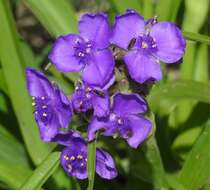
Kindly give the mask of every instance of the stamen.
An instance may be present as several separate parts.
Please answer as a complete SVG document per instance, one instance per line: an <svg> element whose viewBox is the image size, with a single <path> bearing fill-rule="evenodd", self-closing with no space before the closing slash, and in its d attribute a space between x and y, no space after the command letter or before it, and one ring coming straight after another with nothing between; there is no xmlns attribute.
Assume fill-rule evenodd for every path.
<svg viewBox="0 0 210 190"><path fill-rule="evenodd" d="M43 104L42 109L46 109L47 107L48 106L44 105Z"/></svg>
<svg viewBox="0 0 210 190"><path fill-rule="evenodd" d="M76 157L72 156L70 158L71 161L75 160L75 158Z"/></svg>
<svg viewBox="0 0 210 190"><path fill-rule="evenodd" d="M64 155L64 159L67 160L69 160L69 157L66 155Z"/></svg>
<svg viewBox="0 0 210 190"><path fill-rule="evenodd" d="M117 121L118 124L121 125L123 124L123 121L120 117Z"/></svg>
<svg viewBox="0 0 210 190"><path fill-rule="evenodd" d="M84 158L83 157L82 155L78 155L77 158L78 159L80 160Z"/></svg>
<svg viewBox="0 0 210 190"><path fill-rule="evenodd" d="M68 171L69 172L73 171L72 170L72 168L71 164L69 164L67 165Z"/></svg>
<svg viewBox="0 0 210 190"><path fill-rule="evenodd" d="M141 47L145 49L148 48L148 44L147 43L143 41L141 44Z"/></svg>
<svg viewBox="0 0 210 190"><path fill-rule="evenodd" d="M35 111L36 116L38 113L38 111Z"/></svg>
<svg viewBox="0 0 210 190"><path fill-rule="evenodd" d="M34 102L32 102L32 106L35 106L37 104Z"/></svg>
<svg viewBox="0 0 210 190"><path fill-rule="evenodd" d="M47 117L47 113L44 112L43 115L43 117Z"/></svg>
<svg viewBox="0 0 210 190"><path fill-rule="evenodd" d="M35 97L33 95L32 100L35 100Z"/></svg>
<svg viewBox="0 0 210 190"><path fill-rule="evenodd" d="M85 158L86 163L87 162L87 158Z"/></svg>
<svg viewBox="0 0 210 190"><path fill-rule="evenodd" d="M80 166L83 167L84 165L84 163L81 163Z"/></svg>
<svg viewBox="0 0 210 190"><path fill-rule="evenodd" d="M45 97L43 96L40 98L43 100L45 100Z"/></svg>

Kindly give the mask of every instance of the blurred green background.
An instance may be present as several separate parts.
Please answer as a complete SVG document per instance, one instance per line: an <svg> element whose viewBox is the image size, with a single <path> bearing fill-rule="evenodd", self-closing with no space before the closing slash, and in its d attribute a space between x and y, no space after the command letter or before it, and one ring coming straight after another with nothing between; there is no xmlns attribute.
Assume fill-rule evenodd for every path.
<svg viewBox="0 0 210 190"><path fill-rule="evenodd" d="M103 11L108 14L112 23L116 14L122 13L129 8L135 9L147 19L157 14L160 21L173 21L180 27L188 41L185 55L181 64L163 66L164 80L153 87L147 99L151 110L154 114L153 120L156 125L155 137L151 138L136 150L129 148L124 142L109 140L101 138L98 144L111 152L116 161L120 176L114 180L110 181L103 180L96 176L94 189L101 190L140 190L151 190L155 189L165 190L169 189L182 190L210 190L210 94L209 67L210 23L209 14L210 0L205 0L0 0L0 189L14 189L33 190L37 189L54 190L76 190L85 189L88 181L78 181L66 175L59 166L59 150L52 144L43 144L39 138L38 129L34 121L32 113L31 100L26 90L24 70L28 66L42 70L48 63L47 55L56 37L62 34L77 32L77 20L83 13ZM51 67L47 73L51 79L55 81L63 88L66 93L71 93L77 76L70 74L61 74Z"/></svg>

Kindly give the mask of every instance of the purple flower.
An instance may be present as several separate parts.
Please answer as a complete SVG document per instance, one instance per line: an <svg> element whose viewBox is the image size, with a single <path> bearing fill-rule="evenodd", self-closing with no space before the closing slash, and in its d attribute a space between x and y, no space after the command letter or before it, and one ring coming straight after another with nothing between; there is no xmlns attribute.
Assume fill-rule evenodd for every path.
<svg viewBox="0 0 210 190"><path fill-rule="evenodd" d="M161 68L159 63L162 61L166 63L172 63L176 62L182 58L185 49L186 43L183 37L181 32L175 24L168 22L157 22L156 18L154 19L149 19L146 23L143 17L133 10L129 10L124 14L116 17L112 35L110 42L129 51L124 57L124 60L127 67L130 75L132 79L140 83L142 83L148 80L161 80L162 76Z"/></svg>
<svg viewBox="0 0 210 190"><path fill-rule="evenodd" d="M62 152L61 154L60 161L63 168L68 175L71 176L75 177L79 179L86 179L87 177L87 143L82 137L81 139L80 135L76 132L71 131L68 133L59 134L59 135L55 137L54 141L62 145L67 146ZM111 155L103 150L98 148L96 150L96 173L103 178L108 179L112 179L116 177L117 176L117 172L114 161Z"/></svg>
<svg viewBox="0 0 210 190"><path fill-rule="evenodd" d="M49 58L56 67L59 70L63 72L82 72L82 77L83 81L92 86L95 86L103 88L104 86L112 77L114 69L114 60L111 51L107 48L109 45L109 40L111 32L107 16L101 12L97 14L87 14L83 15L79 22L79 31L80 35L76 34L71 34L64 36L59 37L56 41L50 54L49 53Z"/></svg>
<svg viewBox="0 0 210 190"><path fill-rule="evenodd" d="M69 123L72 116L72 110L71 103L61 90L54 84L50 83L50 82L42 73L30 68L26 68L27 87L30 95L32 96L34 109L35 109L34 114L36 122L39 128L41 139L44 141L50 141L58 133L60 128L67 128Z"/></svg>
<svg viewBox="0 0 210 190"><path fill-rule="evenodd" d="M135 94L125 94L119 93L114 96L113 100L113 104L111 108L111 111L108 117L104 118L98 118L94 117L89 125L88 130L88 140L91 141L95 138L95 134L98 130L102 130L102 134L106 136L113 136L118 135L125 139L131 147L135 148L147 138L151 131L152 125L150 121L146 119L141 115L147 111L147 107L146 103L139 95Z"/></svg>
<svg viewBox="0 0 210 190"><path fill-rule="evenodd" d="M107 90L103 89L99 89L92 87L88 86L84 84L79 83L76 87L74 92L71 98L72 103L74 111L79 112L85 112L92 109L94 110L94 113L93 114L98 117L104 117L108 115L109 114L110 106L109 96Z"/></svg>

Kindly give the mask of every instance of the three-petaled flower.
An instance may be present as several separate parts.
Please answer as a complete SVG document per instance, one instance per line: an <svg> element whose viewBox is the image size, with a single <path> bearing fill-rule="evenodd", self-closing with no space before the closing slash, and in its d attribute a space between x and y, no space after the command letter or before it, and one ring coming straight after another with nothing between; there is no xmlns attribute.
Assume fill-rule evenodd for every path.
<svg viewBox="0 0 210 190"><path fill-rule="evenodd" d="M59 89L56 85L51 83L42 73L28 67L26 70L27 86L29 93L32 97L33 101L32 105L34 106L35 112L34 110L35 119L38 125L40 133L41 139L44 141L51 141L54 136L58 133L61 128L67 128L71 119L72 115L72 107L70 102L66 96L64 95L63 91Z"/></svg>
<svg viewBox="0 0 210 190"><path fill-rule="evenodd" d="M152 125L150 121L142 116L147 110L147 105L143 98L136 94L127 94L117 93L113 98L113 102L110 113L107 117L103 118L99 118L93 117L93 118L88 127L88 140L91 141L95 139L95 135L98 130L102 130L102 135L107 136L113 136L118 135L125 139L131 147L135 148L147 138L151 131Z"/></svg>
<svg viewBox="0 0 210 190"><path fill-rule="evenodd" d="M116 17L115 23L113 28L112 36L109 42L129 51L123 58L128 69L130 75L132 79L140 83L143 83L148 80L153 80L157 81L161 80L162 76L161 68L159 63L162 61L166 63L173 63L179 61L183 56L186 44L181 32L175 24L168 22L157 22L156 18L150 19L146 22L145 22L143 17L133 10L129 10L124 14Z"/></svg>
<svg viewBox="0 0 210 190"><path fill-rule="evenodd" d="M59 144L66 146L62 152L60 158L61 165L69 176L73 176L79 179L86 179L87 177L87 142L81 137L79 133L72 131L67 132L69 133L61 133L56 136L53 140L53 141L58 143ZM97 148L96 151L96 173L103 178L108 179L112 179L116 177L117 176L117 172L115 164L113 159L111 155L105 151L101 149Z"/></svg>
<svg viewBox="0 0 210 190"><path fill-rule="evenodd" d="M77 72L81 71L82 80L89 85L98 87L103 88L106 83L113 77L114 65L115 65L113 57L111 51L108 49L111 32L107 16L103 13L99 13L97 14L86 14L80 19L79 24L79 31L80 35L76 34L71 34L64 36L59 37L56 41L54 45L52 50L49 55L49 58L56 68L62 72Z"/></svg>

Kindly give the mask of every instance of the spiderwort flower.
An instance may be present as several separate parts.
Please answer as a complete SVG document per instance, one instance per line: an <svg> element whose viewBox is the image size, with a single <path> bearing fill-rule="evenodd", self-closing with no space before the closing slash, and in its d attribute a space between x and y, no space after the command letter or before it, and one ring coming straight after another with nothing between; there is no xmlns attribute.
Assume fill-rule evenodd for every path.
<svg viewBox="0 0 210 190"><path fill-rule="evenodd" d="M161 80L162 76L161 70L159 62L162 61L166 63L172 63L176 62L182 58L185 49L186 43L183 37L181 32L175 24L168 22L157 22L157 18L149 19L146 23L143 17L133 10L129 10L124 14L116 17L112 35L110 42L129 51L124 57L124 60L127 67L130 75L132 79L140 83L143 83L148 80Z"/></svg>
<svg viewBox="0 0 210 190"><path fill-rule="evenodd" d="M36 122L39 128L41 139L44 141L51 141L54 136L58 133L60 128L67 128L69 123L72 116L72 107L70 102L66 96L64 95L63 91L58 88L55 84L50 83L44 74L28 67L26 70L27 86L29 94L32 96L34 109L35 109L34 114Z"/></svg>
<svg viewBox="0 0 210 190"><path fill-rule="evenodd" d="M91 109L95 110L94 111L93 115L100 117L104 117L108 115L109 113L110 106L109 97L107 90L98 89L81 83L78 83L72 96L71 99L74 111L79 112L85 112Z"/></svg>
<svg viewBox="0 0 210 190"><path fill-rule="evenodd" d="M94 117L90 123L88 129L88 140L91 141L95 138L95 134L97 130L102 130L102 135L109 136L113 136L118 135L125 139L131 147L135 148L147 138L152 129L152 125L150 121L146 119L141 115L147 111L147 107L146 103L139 95L135 94L127 94L117 93L113 98L113 102L109 116L105 118L98 118Z"/></svg>
<svg viewBox="0 0 210 190"><path fill-rule="evenodd" d="M78 135L78 133L74 134L74 133L75 132L71 131L68 133L59 134L59 135L55 137L54 142L56 142L62 145L66 146L66 147L62 152L60 157L60 161L62 166L65 171L69 176L73 176L79 179L86 179L87 177L87 143L82 137ZM96 150L96 173L103 178L108 179L112 179L116 177L117 176L117 172L114 161L111 155L103 150L98 148Z"/></svg>
<svg viewBox="0 0 210 190"><path fill-rule="evenodd" d="M58 38L55 43L52 50L49 55L49 58L54 65L55 65L57 69L63 72L77 72L81 71L83 81L92 86L102 87L112 78L114 67L114 60L111 52L108 48L111 31L108 21L107 15L100 13L95 14L87 14L83 15L79 22L79 34L69 34Z"/></svg>

